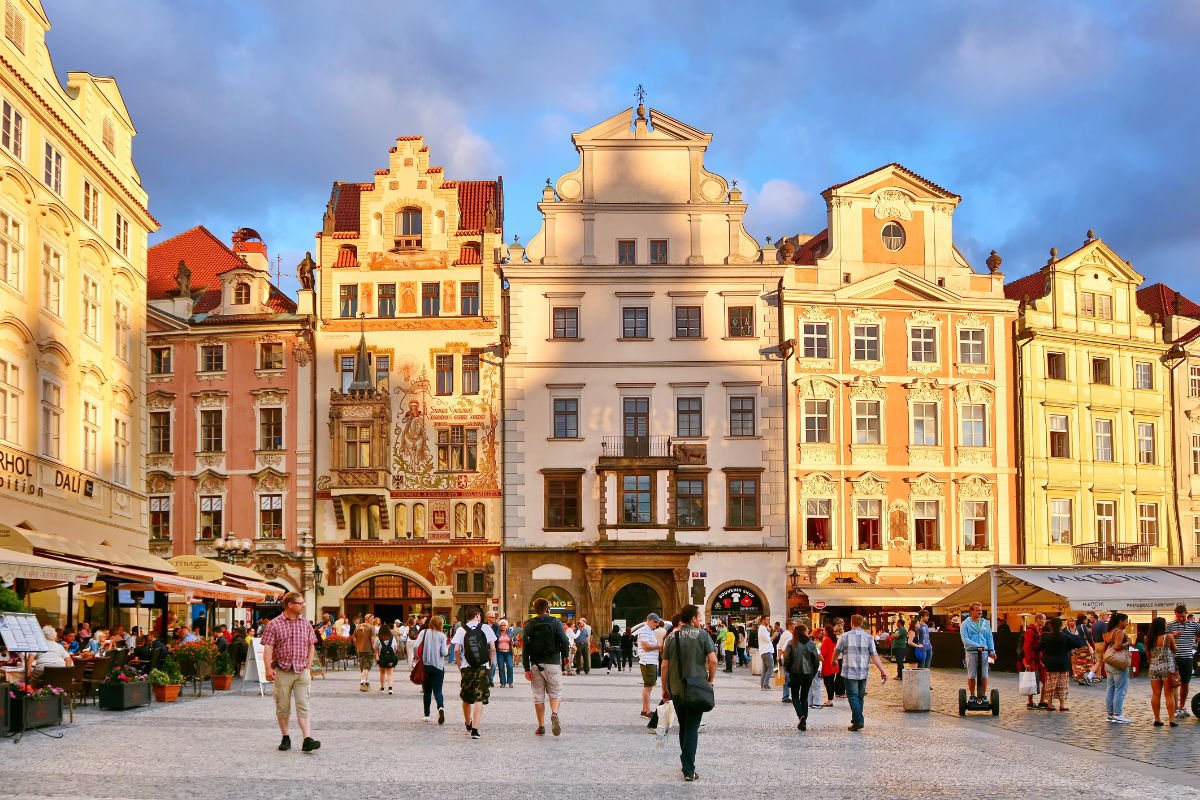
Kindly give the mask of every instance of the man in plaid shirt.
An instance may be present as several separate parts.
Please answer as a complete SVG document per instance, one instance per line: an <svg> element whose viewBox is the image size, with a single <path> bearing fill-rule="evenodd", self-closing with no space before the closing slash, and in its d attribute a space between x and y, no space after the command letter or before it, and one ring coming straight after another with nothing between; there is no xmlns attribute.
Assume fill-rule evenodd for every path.
<svg viewBox="0 0 1200 800"><path fill-rule="evenodd" d="M839 636L834 652L842 656L841 672L846 683L846 693L852 716L849 731L860 731L864 726L863 712L870 664L874 663L879 670L882 681L886 683L887 678L884 662L878 654L874 640L870 634L861 629L865 618L856 614L851 617L851 629Z"/></svg>
<svg viewBox="0 0 1200 800"><path fill-rule="evenodd" d="M315 655L316 636L312 626L303 616L304 600L298 592L289 592L283 598L284 612L270 621L263 635L265 678L274 683L273 692L282 739L278 749L282 751L290 750L291 744L288 728L292 702L294 697L298 724L304 736L302 750L307 753L319 749L320 742L310 737L309 704L311 677L309 668Z"/></svg>

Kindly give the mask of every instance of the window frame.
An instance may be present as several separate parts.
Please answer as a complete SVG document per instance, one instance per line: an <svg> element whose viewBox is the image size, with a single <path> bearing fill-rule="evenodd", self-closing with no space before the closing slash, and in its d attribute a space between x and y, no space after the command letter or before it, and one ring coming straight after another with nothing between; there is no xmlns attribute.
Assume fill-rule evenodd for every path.
<svg viewBox="0 0 1200 800"><path fill-rule="evenodd" d="M967 447L989 447L988 424L988 407L986 403L963 403L959 405L960 428L960 446ZM979 419L973 419L974 409L979 411Z"/></svg>
<svg viewBox="0 0 1200 800"><path fill-rule="evenodd" d="M676 528L690 530L699 530L708 528L707 479L705 475L685 472L676 474L675 511ZM685 515L681 513L684 503L689 503L697 510L698 519L690 519L690 511ZM689 491L692 487L691 484L699 484L699 492L690 491L686 493L681 492L682 483L687 483ZM685 517L689 518L686 522Z"/></svg>
<svg viewBox="0 0 1200 800"><path fill-rule="evenodd" d="M1151 422L1137 421L1135 425L1135 437L1137 449L1137 464L1142 465L1157 465L1156 425Z"/></svg>
<svg viewBox="0 0 1200 800"><path fill-rule="evenodd" d="M665 265L669 264L669 239L650 239L648 244L649 260L650 265Z"/></svg>
<svg viewBox="0 0 1200 800"><path fill-rule="evenodd" d="M461 386L460 393L464 395L479 395L481 386L480 381L480 356L473 354L463 354L461 358Z"/></svg>
<svg viewBox="0 0 1200 800"><path fill-rule="evenodd" d="M890 220L880 228L880 236L881 242L887 251L892 252L898 252L903 249L906 244L907 236L905 229L900 223L893 220Z"/></svg>
<svg viewBox="0 0 1200 800"><path fill-rule="evenodd" d="M168 495L148 496L149 520L149 529L151 541L168 541L172 540L171 531L171 503L172 497ZM161 534L165 530L166 535Z"/></svg>
<svg viewBox="0 0 1200 800"><path fill-rule="evenodd" d="M285 506L283 494L279 493L258 494L257 539L284 539L284 528ZM268 524L267 513L271 518ZM268 529L274 532L268 533Z"/></svg>
<svg viewBox="0 0 1200 800"><path fill-rule="evenodd" d="M3 99L0 103L0 146L10 153L19 162L24 163L24 150L25 116L16 105L7 99Z"/></svg>
<svg viewBox="0 0 1200 800"><path fill-rule="evenodd" d="M546 473L544 479L543 530L574 531L582 530L582 473ZM554 518L556 513L560 515L557 525Z"/></svg>
<svg viewBox="0 0 1200 800"><path fill-rule="evenodd" d="M703 401L703 395L680 395L675 397L675 412L676 422L675 427L677 439L704 438ZM683 403L690 404L695 403L696 408L682 408Z"/></svg>
<svg viewBox="0 0 1200 800"><path fill-rule="evenodd" d="M987 365L987 331L983 328L961 328L958 332L958 355L960 364L979 365ZM972 340L973 335L978 335L978 341Z"/></svg>
<svg viewBox="0 0 1200 800"><path fill-rule="evenodd" d="M650 340L650 318L648 306L636 306L630 305L621 307L621 340Z"/></svg>
<svg viewBox="0 0 1200 800"><path fill-rule="evenodd" d="M1048 418L1047 426L1048 436L1049 458L1066 459L1071 459L1070 424L1070 417L1065 414L1050 414ZM1061 429L1056 428L1060 419L1061 421Z"/></svg>
<svg viewBox="0 0 1200 800"><path fill-rule="evenodd" d="M352 319L358 316L359 287L357 283L338 284L338 317L342 319Z"/></svg>
<svg viewBox="0 0 1200 800"><path fill-rule="evenodd" d="M656 471L635 470L618 473L618 518L620 527L639 527L656 524L656 513L657 475ZM636 504L636 518L630 518L625 499L627 495L634 495ZM645 495L646 517L641 516L643 495ZM635 487L631 490L626 484L629 479L635 479ZM647 488L642 489L640 483L644 478Z"/></svg>
<svg viewBox="0 0 1200 800"><path fill-rule="evenodd" d="M802 357L806 359L827 359L831 358L830 326L829 322L804 322L801 326L801 345Z"/></svg>
<svg viewBox="0 0 1200 800"><path fill-rule="evenodd" d="M882 401L877 400L861 400L855 399L853 403L854 445L880 445L884 442L883 421L882 417L883 411ZM872 419L875 423L873 429L871 423Z"/></svg>
<svg viewBox="0 0 1200 800"><path fill-rule="evenodd" d="M371 423L355 422L342 422L342 467L346 469L371 469L373 465L373 454L374 446Z"/></svg>
<svg viewBox="0 0 1200 800"><path fill-rule="evenodd" d="M851 330L852 346L852 362L877 362L881 360L881 326L876 323L854 323ZM873 350L874 356L869 356Z"/></svg>
<svg viewBox="0 0 1200 800"><path fill-rule="evenodd" d="M617 257L616 262L618 266L628 266L637 265L637 239L619 239L617 242Z"/></svg>
<svg viewBox="0 0 1200 800"><path fill-rule="evenodd" d="M272 371L285 369L285 348L283 342L259 342L259 369Z"/></svg>
<svg viewBox="0 0 1200 800"><path fill-rule="evenodd" d="M436 317L441 316L440 312L441 308L441 286L440 282L433 282L427 281L421 283L421 316L426 317Z"/></svg>
<svg viewBox="0 0 1200 800"><path fill-rule="evenodd" d="M913 550L928 552L941 551L941 532L940 527L941 513L941 502L936 499L922 499L912 501L913 513ZM932 521L932 533L922 529L921 521ZM932 506L932 515L921 516L918 511L924 511L928 513L928 506Z"/></svg>
<svg viewBox="0 0 1200 800"><path fill-rule="evenodd" d="M284 409L280 406L267 406L258 408L258 451L281 451L285 449L285 436Z"/></svg>
<svg viewBox="0 0 1200 800"><path fill-rule="evenodd" d="M1093 424L1094 438L1094 452L1093 457L1095 461L1109 463L1116 461L1115 448L1115 421L1110 418L1094 418ZM1102 430L1102 426L1106 426L1107 430Z"/></svg>
<svg viewBox="0 0 1200 800"><path fill-rule="evenodd" d="M863 551L878 551L883 550L883 511L884 501L879 498L855 498L854 503L855 537L853 549ZM865 529L863 523L872 519L877 523L876 530L872 531ZM872 515L871 510L876 508L876 512Z"/></svg>
<svg viewBox="0 0 1200 800"><path fill-rule="evenodd" d="M394 282L390 283L379 283L376 287L376 305L377 317L382 318L393 318L396 316L397 302L397 284Z"/></svg>
<svg viewBox="0 0 1200 800"><path fill-rule="evenodd" d="M0 267L0 282L20 294L24 292L25 281L24 268L26 250L25 245L26 219L13 213L7 208L0 206L0 246L3 250L4 263Z"/></svg>
<svg viewBox="0 0 1200 800"><path fill-rule="evenodd" d="M552 397L551 402L552 415L551 422L551 439L579 439L579 397Z"/></svg>
<svg viewBox="0 0 1200 800"><path fill-rule="evenodd" d="M1155 387L1153 368L1153 363L1146 361L1134 361L1134 388L1138 390L1146 390L1153 391Z"/></svg>
<svg viewBox="0 0 1200 800"><path fill-rule="evenodd" d="M481 312L480 283L477 281L464 281L459 284L460 306L460 316L479 316Z"/></svg>
<svg viewBox="0 0 1200 800"><path fill-rule="evenodd" d="M148 446L148 452L153 455L164 455L173 453L172 411L166 410L154 410L148 412L149 435Z"/></svg>
<svg viewBox="0 0 1200 800"><path fill-rule="evenodd" d="M755 305L732 305L727 308L726 316L727 326L727 338L734 339L749 339L756 338L755 311Z"/></svg>
<svg viewBox="0 0 1200 800"><path fill-rule="evenodd" d="M1068 366L1068 362L1066 353L1062 351L1046 351L1046 380L1060 380L1064 381L1069 380ZM1061 366L1061 370L1056 369L1055 365Z"/></svg>
<svg viewBox="0 0 1200 800"><path fill-rule="evenodd" d="M961 507L963 546L964 551L977 552L989 550L991 518L992 514L989 501L983 500L963 500ZM982 508L982 516L971 516L971 512L977 512ZM972 525L971 522L978 523L982 521L982 535L980 533L978 524ZM983 543L978 543L981 538Z"/></svg>
<svg viewBox="0 0 1200 800"><path fill-rule="evenodd" d="M1095 501L1095 529L1097 542L1115 544L1118 540L1118 516L1117 501L1112 499ZM1108 513L1102 513L1102 506L1108 507ZM1106 528L1110 529L1106 536Z"/></svg>
<svg viewBox="0 0 1200 800"><path fill-rule="evenodd" d="M555 340L566 340L571 341L579 339L579 306L553 306L551 310L551 338Z"/></svg>
<svg viewBox="0 0 1200 800"><path fill-rule="evenodd" d="M757 395L730 395L728 401L728 435L732 438L753 438L757 436Z"/></svg>
<svg viewBox="0 0 1200 800"><path fill-rule="evenodd" d="M454 394L455 375L454 358L453 354L438 353L434 355L435 377L435 396L450 396Z"/></svg>
<svg viewBox="0 0 1200 800"><path fill-rule="evenodd" d="M224 422L224 409L200 409L199 414L199 424L197 430L199 438L199 451L203 453L225 453Z"/></svg>
<svg viewBox="0 0 1200 800"><path fill-rule="evenodd" d="M1158 547L1161 532L1159 506L1158 502L1138 502L1138 542L1153 547Z"/></svg>
<svg viewBox="0 0 1200 800"><path fill-rule="evenodd" d="M763 526L761 505L762 499L762 471L745 471L727 470L725 474L726 478L726 530L761 530ZM754 485L752 493L745 491L747 483ZM746 514L748 508L752 514L748 522ZM735 522L735 510L738 515Z"/></svg>
<svg viewBox="0 0 1200 800"><path fill-rule="evenodd" d="M675 321L674 338L679 339L703 339L703 311L701 305L677 305L673 308Z"/></svg>
<svg viewBox="0 0 1200 800"><path fill-rule="evenodd" d="M436 428L437 472L460 473L474 473L478 471L479 428L467 425L447 425Z"/></svg>
<svg viewBox="0 0 1200 800"><path fill-rule="evenodd" d="M150 352L150 369L148 374L156 376L173 374L173 350L171 346L152 346L148 348ZM155 369L157 365L160 369L165 363L166 370ZM165 353L165 358L161 357ZM157 359L159 363L155 365Z"/></svg>
<svg viewBox="0 0 1200 800"><path fill-rule="evenodd" d="M930 364L935 364L939 363L938 342L938 326L921 325L919 326L911 326L908 331L909 337L909 359L911 363ZM931 338L925 339L926 333Z"/></svg>
<svg viewBox="0 0 1200 800"><path fill-rule="evenodd" d="M40 413L39 446L41 455L56 461L62 461L62 418L65 410L62 403L63 385L43 375L40 379L41 383L40 394Z"/></svg>
<svg viewBox="0 0 1200 800"><path fill-rule="evenodd" d="M223 537L224 531L223 507L224 495L201 495L197 504L198 523L197 527L198 539L205 541L210 541L219 537ZM205 524L207 514L208 525ZM208 534L204 535L207 527Z"/></svg>
<svg viewBox="0 0 1200 800"><path fill-rule="evenodd" d="M1104 385L1109 386L1113 385L1112 380L1112 358L1104 356L1093 356L1090 358L1091 368L1091 385Z"/></svg>
<svg viewBox="0 0 1200 800"><path fill-rule="evenodd" d="M910 442L914 447L937 446L941 444L940 429L940 404L936 402L924 401L910 403ZM923 423L920 427L920 436L918 436L918 420ZM932 409L932 416L928 415Z"/></svg>
<svg viewBox="0 0 1200 800"><path fill-rule="evenodd" d="M41 308L56 317L61 319L63 315L63 305L62 288L65 276L62 266L63 260L63 254L55 247L47 241L43 239L41 264L42 270Z"/></svg>
<svg viewBox="0 0 1200 800"><path fill-rule="evenodd" d="M16 363L5 355L0 353L0 440L19 447L21 443L21 432L22 406L24 402L24 392L21 385L21 375L24 365Z"/></svg>
<svg viewBox="0 0 1200 800"><path fill-rule="evenodd" d="M99 344L102 335L100 331L100 317L103 300L100 281L91 274L84 272L82 276L82 286L81 299L82 303L81 334L93 342Z"/></svg>
<svg viewBox="0 0 1200 800"><path fill-rule="evenodd" d="M115 211L114 234L114 248L123 256L128 258L130 249L130 227L129 220L124 217L119 211Z"/></svg>
<svg viewBox="0 0 1200 800"><path fill-rule="evenodd" d="M1070 498L1050 498L1048 505L1050 544L1067 545L1072 545L1074 538L1074 501ZM1062 504L1065 504L1065 514L1062 509ZM1066 520L1063 528L1062 520Z"/></svg>
<svg viewBox="0 0 1200 800"><path fill-rule="evenodd" d="M804 509L804 550L832 551L835 530L833 523L833 502L831 498L806 498ZM820 537L820 531L813 531L811 523L816 520L825 520L825 539L822 543Z"/></svg>
<svg viewBox="0 0 1200 800"><path fill-rule="evenodd" d="M62 198L63 177L65 170L65 159L59 146L47 137L44 139L43 156L43 184L55 194Z"/></svg>
<svg viewBox="0 0 1200 800"><path fill-rule="evenodd" d="M208 374L220 373L226 371L225 359L225 349L223 344L200 344L199 373ZM208 357L214 353L216 357L212 359ZM210 360L213 366L210 367Z"/></svg>

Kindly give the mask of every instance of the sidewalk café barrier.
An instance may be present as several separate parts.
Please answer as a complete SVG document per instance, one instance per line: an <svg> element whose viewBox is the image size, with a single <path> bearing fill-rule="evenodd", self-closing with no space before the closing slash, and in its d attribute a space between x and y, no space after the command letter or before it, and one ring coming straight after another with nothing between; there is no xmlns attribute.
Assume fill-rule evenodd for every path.
<svg viewBox="0 0 1200 800"><path fill-rule="evenodd" d="M930 712L931 704L930 671L926 669L904 669L903 674L903 707L906 712Z"/></svg>

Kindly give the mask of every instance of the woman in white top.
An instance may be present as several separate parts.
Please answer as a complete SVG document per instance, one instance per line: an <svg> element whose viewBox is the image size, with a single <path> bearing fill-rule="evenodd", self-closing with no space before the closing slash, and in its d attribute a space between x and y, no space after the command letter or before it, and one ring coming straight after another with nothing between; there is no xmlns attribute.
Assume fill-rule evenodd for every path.
<svg viewBox="0 0 1200 800"><path fill-rule="evenodd" d="M37 676L41 675L45 667L60 667L73 665L72 658L57 640L57 632L54 627L47 625L41 629L47 641L49 649L45 652L36 654L34 663L31 667L31 674Z"/></svg>
<svg viewBox="0 0 1200 800"><path fill-rule="evenodd" d="M416 639L415 647L421 651L421 660L424 665L425 677L423 685L423 697L424 721L430 722L431 697L436 701L438 713L438 725L444 724L445 718L442 688L445 670L445 659L447 651L447 639L443 631L443 618L439 615L434 615L430 619L425 629L420 632Z"/></svg>

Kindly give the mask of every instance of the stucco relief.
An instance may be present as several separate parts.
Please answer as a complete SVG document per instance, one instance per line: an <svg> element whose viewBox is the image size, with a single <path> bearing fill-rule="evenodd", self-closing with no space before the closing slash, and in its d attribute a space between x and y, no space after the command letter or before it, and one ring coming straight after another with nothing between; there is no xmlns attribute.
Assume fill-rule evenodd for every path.
<svg viewBox="0 0 1200 800"><path fill-rule="evenodd" d="M450 262L448 251L413 250L381 253L377 252L368 252L365 265L368 270L396 269L444 269L448 267Z"/></svg>
<svg viewBox="0 0 1200 800"><path fill-rule="evenodd" d="M488 547L351 547L336 550L326 559L329 585L340 585L362 570L380 566L393 565L427 577L432 585L449 587L454 568L465 569L480 569L486 567L499 552L495 545Z"/></svg>
<svg viewBox="0 0 1200 800"><path fill-rule="evenodd" d="M955 390L955 399L957 403L973 403L992 404L994 397L994 393L992 389L985 385L977 382L960 383Z"/></svg>
<svg viewBox="0 0 1200 800"><path fill-rule="evenodd" d="M885 189L877 194L874 199L874 214L877 219L893 219L910 220L912 216L912 199L905 193L896 189Z"/></svg>
<svg viewBox="0 0 1200 800"><path fill-rule="evenodd" d="M886 481L871 473L865 473L859 477L850 479L853 486L852 495L855 497L877 497L886 496L887 492L887 486Z"/></svg>
<svg viewBox="0 0 1200 800"><path fill-rule="evenodd" d="M942 392L935 379L918 379L909 385L908 399L910 403L915 402L925 402L940 403L942 399Z"/></svg>
<svg viewBox="0 0 1200 800"><path fill-rule="evenodd" d="M832 399L836 397L837 385L831 381L819 378L801 379L797 386L797 393L800 399Z"/></svg>
<svg viewBox="0 0 1200 800"><path fill-rule="evenodd" d="M837 495L837 486L829 475L821 473L815 473L801 479L801 495L807 497L832 497Z"/></svg>
<svg viewBox="0 0 1200 800"><path fill-rule="evenodd" d="M909 505L904 499L895 499L889 505L889 544L892 549L907 549L909 545L908 525Z"/></svg>
<svg viewBox="0 0 1200 800"><path fill-rule="evenodd" d="M993 499L995 487L982 476L972 475L959 480L958 496L963 499L980 500Z"/></svg>
<svg viewBox="0 0 1200 800"><path fill-rule="evenodd" d="M910 486L910 496L917 498L941 498L944 494L944 483L929 473L924 473L914 478L909 480Z"/></svg>
<svg viewBox="0 0 1200 800"><path fill-rule="evenodd" d="M311 349L306 341L302 339L297 341L293 344L292 351L293 357L297 364L302 367L307 366L311 359L312 355Z"/></svg>
<svg viewBox="0 0 1200 800"><path fill-rule="evenodd" d="M250 476L255 479L255 490L259 492L279 492L284 491L287 487L287 475L276 471L270 468L266 468Z"/></svg>

